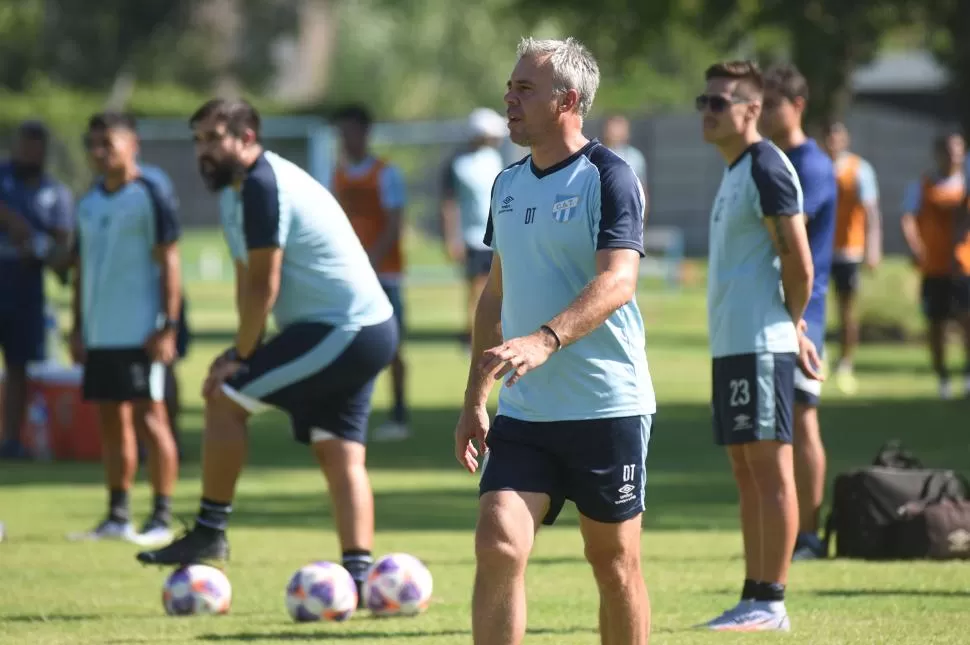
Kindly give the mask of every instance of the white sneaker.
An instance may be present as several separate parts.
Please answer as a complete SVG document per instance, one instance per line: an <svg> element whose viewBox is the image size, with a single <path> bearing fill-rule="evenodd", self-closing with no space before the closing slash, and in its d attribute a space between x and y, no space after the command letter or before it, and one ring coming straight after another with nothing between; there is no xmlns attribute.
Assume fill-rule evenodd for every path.
<svg viewBox="0 0 970 645"><path fill-rule="evenodd" d="M387 422L376 429L373 435L373 441L399 441L404 440L410 437L410 432L407 424L396 422Z"/></svg>
<svg viewBox="0 0 970 645"><path fill-rule="evenodd" d="M770 602L748 601L742 609L741 605L732 612L727 612L707 625L708 629L715 631L732 631L743 632L766 631L778 631L787 632L791 629L790 620L783 602Z"/></svg>
<svg viewBox="0 0 970 645"><path fill-rule="evenodd" d="M749 600L740 600L737 605L727 610L717 617L705 623L695 626L701 628L715 629L720 625L730 623L737 616L747 611L753 601Z"/></svg>
<svg viewBox="0 0 970 645"><path fill-rule="evenodd" d="M150 519L133 538L132 541L141 546L150 547L157 547L164 546L172 542L174 535L173 531L166 525L154 520Z"/></svg>
<svg viewBox="0 0 970 645"><path fill-rule="evenodd" d="M72 541L88 541L111 540L118 540L134 542L136 535L134 528L130 522L122 522L110 519L106 519L99 524L93 529L89 531L68 534L67 538Z"/></svg>
<svg viewBox="0 0 970 645"><path fill-rule="evenodd" d="M942 400L951 400L953 397L953 391L952 384L950 380L941 380L939 383L939 395Z"/></svg>

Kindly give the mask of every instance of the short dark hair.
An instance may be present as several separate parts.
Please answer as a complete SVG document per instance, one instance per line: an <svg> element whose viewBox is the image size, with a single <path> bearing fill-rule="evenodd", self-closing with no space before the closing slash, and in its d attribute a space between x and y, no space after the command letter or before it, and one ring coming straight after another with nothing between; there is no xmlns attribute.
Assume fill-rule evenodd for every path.
<svg viewBox="0 0 970 645"><path fill-rule="evenodd" d="M93 115L89 118L88 125L88 130L106 130L118 128L124 129L133 133L136 132L136 122L133 116L124 112L112 111L104 111Z"/></svg>
<svg viewBox="0 0 970 645"><path fill-rule="evenodd" d="M739 81L739 88L744 87L752 94L762 95L764 85L763 76L758 64L754 61L742 60L717 62L706 69L705 79L709 81L713 79L726 79ZM748 95L743 98L750 98Z"/></svg>
<svg viewBox="0 0 970 645"><path fill-rule="evenodd" d="M194 127L198 122L211 117L226 124L227 129L232 135L240 136L247 128L254 131L258 140L260 136L261 120L258 110L254 106L244 99L231 99L215 98L208 101L195 111L189 120L190 127Z"/></svg>
<svg viewBox="0 0 970 645"><path fill-rule="evenodd" d="M824 136L828 136L838 131L843 131L847 132L848 130L845 124L839 120L826 120L821 126L821 131Z"/></svg>
<svg viewBox="0 0 970 645"><path fill-rule="evenodd" d="M965 140L961 132L957 130L949 130L935 136L933 143L933 149L938 152L942 152L946 151L949 140L955 137L958 138L965 143Z"/></svg>
<svg viewBox="0 0 970 645"><path fill-rule="evenodd" d="M355 103L341 106L333 112L332 120L336 122L343 121L347 121L355 123L366 129L370 128L373 122L373 116L370 110L364 104Z"/></svg>
<svg viewBox="0 0 970 645"><path fill-rule="evenodd" d="M764 85L766 89L770 89L777 92L790 101L800 98L807 102L809 98L809 87L806 79L796 66L789 63L773 65L764 75Z"/></svg>
<svg viewBox="0 0 970 645"><path fill-rule="evenodd" d="M38 120L30 120L22 122L18 127L17 132L18 137L37 142L45 146L49 143L49 130L43 122Z"/></svg>

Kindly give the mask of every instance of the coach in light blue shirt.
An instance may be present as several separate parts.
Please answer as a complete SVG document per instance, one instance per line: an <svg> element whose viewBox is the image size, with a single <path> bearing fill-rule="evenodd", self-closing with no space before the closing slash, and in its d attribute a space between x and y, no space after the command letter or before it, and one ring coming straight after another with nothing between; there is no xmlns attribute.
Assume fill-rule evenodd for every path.
<svg viewBox="0 0 970 645"><path fill-rule="evenodd" d="M632 167L606 147L583 136L582 125L599 83L598 65L585 47L574 41L522 41L505 97L511 140L531 148L531 154L503 171L495 181L485 242L495 253L487 284L478 306L473 334L473 353L464 407L456 431L456 459L472 473L478 468L478 455L487 447L487 458L481 478L476 547L477 566L473 616L474 642L519 642L525 632L524 570L539 523L552 524L568 498L580 512L587 555L601 590L601 616L608 616L614 642L646 642L649 608L639 562L641 516L645 505L646 459L655 399L646 357L643 321L635 299L639 261L643 254L644 194ZM497 417L489 428L485 403L494 380L503 381Z"/></svg>

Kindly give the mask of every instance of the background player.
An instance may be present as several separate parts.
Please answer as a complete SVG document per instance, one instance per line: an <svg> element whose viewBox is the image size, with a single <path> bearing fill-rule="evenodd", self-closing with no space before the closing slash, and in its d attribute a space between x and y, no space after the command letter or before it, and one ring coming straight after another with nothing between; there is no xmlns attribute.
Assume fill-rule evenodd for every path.
<svg viewBox="0 0 970 645"><path fill-rule="evenodd" d="M717 148L727 165L712 209L708 277L709 330L712 358L714 431L717 444L726 446L739 493L745 561L745 579L740 603L705 625L708 629L730 631L786 631L791 628L783 598L797 531L798 513L792 453L792 419L796 362L815 378L818 359L811 341L804 335L803 315L812 292L813 263L804 221L801 190L794 168L782 151L757 133L763 94L763 76L755 63L743 61L714 64L706 71L707 87L695 104L703 114L703 138Z"/></svg>
<svg viewBox="0 0 970 645"><path fill-rule="evenodd" d="M399 346L391 366L393 402L390 420L376 429L373 436L374 440L401 440L409 436L406 396L406 371L401 347L406 331L406 318L402 290L404 260L402 247L403 211L406 203L405 184L402 173L397 167L371 153L369 140L372 117L368 109L361 105L349 105L339 110L333 118L339 129L343 157L335 173L332 186L334 195L346 214L365 249L383 288L394 309L394 314L399 326Z"/></svg>
<svg viewBox="0 0 970 645"><path fill-rule="evenodd" d="M475 310L490 271L492 251L483 241L487 222L493 182L504 166L498 147L508 131L505 121L496 111L486 108L479 108L470 113L468 126L473 135L467 146L446 162L443 180L441 209L442 231L447 253L452 261L463 263L466 283L467 325L462 342L470 346Z"/></svg>
<svg viewBox="0 0 970 645"><path fill-rule="evenodd" d="M202 390L206 400L202 468L203 488L199 514L191 531L164 549L139 553L137 559L146 564L172 565L229 559L226 532L237 480L246 460L248 417L272 406L288 412L295 440L310 446L326 478L345 566L360 586L370 565L373 536L373 497L365 464L365 441L374 381L391 360L397 345L397 327L391 306L353 230L333 196L302 169L261 146L259 113L246 102L214 99L201 106L190 120L201 174L209 189L220 192L221 223L235 264L239 324L235 344L213 362ZM280 332L265 344L260 343L271 310Z"/></svg>
<svg viewBox="0 0 970 645"><path fill-rule="evenodd" d="M954 395L945 354L947 322L952 319L959 323L965 344L964 395L970 398L970 227L967 222L964 158L966 154L965 141L961 135L953 133L936 138L933 145L936 169L908 187L904 197L902 227L905 238L922 275L921 297L923 311L929 326L928 340L933 368L939 378L939 390L941 398L948 399Z"/></svg>
<svg viewBox="0 0 970 645"><path fill-rule="evenodd" d="M25 458L29 456L19 440L27 405L27 364L34 361L42 361L53 348L45 347L45 320L46 300L43 271L45 264L59 272L65 271L71 265L70 238L73 227L73 199L69 190L45 172L50 135L45 126L33 120L20 125L15 137L11 159L0 165L0 348L4 361L3 396L3 415L0 421L0 459Z"/></svg>
<svg viewBox="0 0 970 645"><path fill-rule="evenodd" d="M797 174L802 191L805 222L813 263L812 293L803 317L807 327L806 334L821 354L825 336L827 288L832 256L836 214L837 192L834 168L831 160L802 129L802 119L809 97L809 89L803 75L793 65L779 65L768 70L765 76L761 129L788 157ZM821 382L808 377L800 370L795 371L794 434L794 459L799 508L799 532L794 554L795 559L811 559L825 556L823 544L818 535L820 511L825 489L826 455L820 432L817 408L821 389Z"/></svg>
<svg viewBox="0 0 970 645"><path fill-rule="evenodd" d="M600 639L606 645L645 645L649 637L649 602L641 571L640 542L648 442L656 404L646 359L643 322L635 300L639 261L643 254L643 192L631 168L607 148L582 136L582 126L599 84L599 69L592 55L577 40L545 41L522 40L505 97L511 139L532 152L497 177L485 240L496 253L475 320L472 361L464 406L456 431L456 459L473 473L487 441L488 456L480 484L481 497L476 538L476 574L473 601L474 643L514 645L522 641L526 627L525 569L540 522L552 525L567 498L577 503L587 559L592 566L600 594ZM486 403L493 382L504 378L498 413L490 431Z"/></svg>
<svg viewBox="0 0 970 645"><path fill-rule="evenodd" d="M157 184L141 175L136 159L138 149L133 118L120 113L106 112L90 117L86 138L89 160L101 179L78 203L78 274L75 282L74 317L71 345L74 360L84 364L83 397L97 404L102 440L102 457L109 494L108 516L90 532L72 536L78 539L122 538L148 545L170 540L171 498L178 475L178 460L164 402L164 367L175 359L181 296L180 258L177 243L180 231L174 201ZM149 474L154 495L152 514L137 535L130 524L129 493L137 468L136 433L141 436L147 449Z"/></svg>
<svg viewBox="0 0 970 645"><path fill-rule="evenodd" d="M850 140L847 128L842 123L836 122L825 126L823 146L834 162L838 189L836 227L831 276L837 297L840 326L840 352L835 371L836 384L845 394L854 394L858 388L854 373L854 354L859 341L859 324L857 308L857 298L859 286L859 268L862 263L870 270L874 270L882 259L882 226L878 200L878 185L874 169L865 159L849 151Z"/></svg>

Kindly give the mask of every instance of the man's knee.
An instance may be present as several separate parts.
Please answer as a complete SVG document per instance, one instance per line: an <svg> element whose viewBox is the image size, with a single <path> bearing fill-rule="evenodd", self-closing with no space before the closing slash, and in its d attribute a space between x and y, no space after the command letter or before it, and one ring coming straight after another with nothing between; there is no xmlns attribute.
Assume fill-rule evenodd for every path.
<svg viewBox="0 0 970 645"><path fill-rule="evenodd" d="M244 438L245 425L249 415L248 411L222 391L218 392L206 400L204 414L205 418L204 429L205 438L221 440L235 440Z"/></svg>
<svg viewBox="0 0 970 645"><path fill-rule="evenodd" d="M333 436L322 437L311 430L311 444L313 452L326 477L334 482L348 480L356 476L366 476L366 446L362 443Z"/></svg>
<svg viewBox="0 0 970 645"><path fill-rule="evenodd" d="M487 574L501 572L511 573L519 571L524 571L533 542L535 528L529 526L529 508L514 508L522 503L520 499L510 497L509 491L501 491L497 493L486 493L481 497L479 517L475 535L475 549L479 570Z"/></svg>
<svg viewBox="0 0 970 645"><path fill-rule="evenodd" d="M639 531L634 534L622 535L620 525L615 525L618 535L598 539L586 539L585 556L592 568L596 579L602 586L622 586L632 579L641 576L641 565Z"/></svg>

